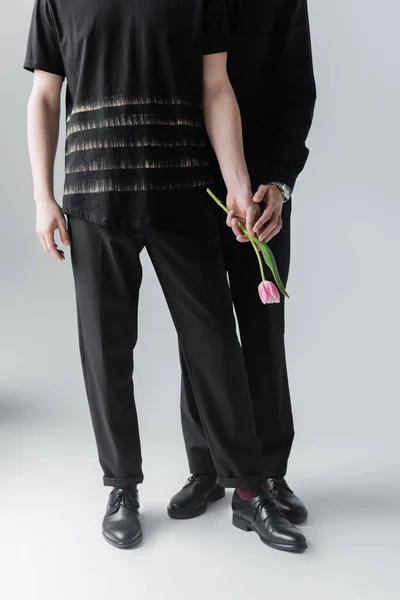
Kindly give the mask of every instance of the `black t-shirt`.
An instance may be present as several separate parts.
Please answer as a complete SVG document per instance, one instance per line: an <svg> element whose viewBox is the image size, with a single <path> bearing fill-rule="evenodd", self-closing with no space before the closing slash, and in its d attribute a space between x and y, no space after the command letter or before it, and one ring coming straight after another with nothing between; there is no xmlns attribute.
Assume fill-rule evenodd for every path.
<svg viewBox="0 0 400 600"><path fill-rule="evenodd" d="M210 183L209 152L202 110L203 82L203 55L227 51L228 27L225 0L36 0L33 15L24 67L31 71L38 69L65 77L67 81L66 104L67 118L66 141L66 173L63 209L67 214L84 217L98 224L110 224L118 221L141 222L146 212L148 199L162 203L168 190L175 197L185 195L190 202L189 189L202 189Z"/></svg>

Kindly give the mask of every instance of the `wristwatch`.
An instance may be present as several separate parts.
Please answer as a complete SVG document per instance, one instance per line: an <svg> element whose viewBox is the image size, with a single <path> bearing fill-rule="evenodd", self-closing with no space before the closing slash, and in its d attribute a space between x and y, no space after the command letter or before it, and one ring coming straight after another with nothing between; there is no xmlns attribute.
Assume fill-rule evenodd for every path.
<svg viewBox="0 0 400 600"><path fill-rule="evenodd" d="M281 192L283 196L283 201L286 202L290 199L292 195L292 191L290 187L287 185L281 182L270 182L269 186L270 185L274 185L278 187Z"/></svg>

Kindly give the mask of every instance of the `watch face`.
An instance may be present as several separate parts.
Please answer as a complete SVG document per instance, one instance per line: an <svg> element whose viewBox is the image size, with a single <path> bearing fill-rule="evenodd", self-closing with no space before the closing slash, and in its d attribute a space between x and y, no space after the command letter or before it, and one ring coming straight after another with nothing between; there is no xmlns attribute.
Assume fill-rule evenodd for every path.
<svg viewBox="0 0 400 600"><path fill-rule="evenodd" d="M280 184L279 187L280 188L285 200L289 200L291 195L291 192L289 187L285 184Z"/></svg>

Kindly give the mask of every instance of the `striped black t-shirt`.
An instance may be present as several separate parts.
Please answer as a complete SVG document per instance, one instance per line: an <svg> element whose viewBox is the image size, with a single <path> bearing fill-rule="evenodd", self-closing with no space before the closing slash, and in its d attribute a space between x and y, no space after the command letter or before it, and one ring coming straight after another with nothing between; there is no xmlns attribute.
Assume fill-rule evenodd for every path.
<svg viewBox="0 0 400 600"><path fill-rule="evenodd" d="M211 182L208 164L209 150L203 119L202 101L203 89L203 55L227 51L228 30L225 0L40 0L36 0L29 37L24 67L29 70L42 70L67 78L66 101L67 122L66 127L64 212L102 224L125 220L139 222L143 217L148 196L162 200L163 192L188 195L189 190L203 188Z"/></svg>

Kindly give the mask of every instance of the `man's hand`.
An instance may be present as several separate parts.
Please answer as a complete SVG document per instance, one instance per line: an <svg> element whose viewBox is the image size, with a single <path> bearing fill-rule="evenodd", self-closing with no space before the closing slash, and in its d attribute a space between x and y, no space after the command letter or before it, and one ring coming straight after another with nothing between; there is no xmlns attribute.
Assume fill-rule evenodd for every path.
<svg viewBox="0 0 400 600"><path fill-rule="evenodd" d="M37 201L37 218L36 231L44 249L47 253L52 255L59 263L65 260L64 252L57 247L54 237L54 233L58 229L61 240L64 245L69 246L70 240L67 229L65 218L58 204L54 199Z"/></svg>
<svg viewBox="0 0 400 600"><path fill-rule="evenodd" d="M266 206L261 217L254 225L254 230L260 241L267 243L282 230L282 222L283 196L279 188L274 185L261 185L258 190L253 199L253 203L260 204L264 199Z"/></svg>
<svg viewBox="0 0 400 600"><path fill-rule="evenodd" d="M248 238L243 233L239 226L239 220L251 235L255 235L254 226L260 215L259 207L254 202L250 188L245 191L237 194L228 193L226 201L227 207L230 211L227 218L227 225L231 227L236 237L238 242L249 242Z"/></svg>

